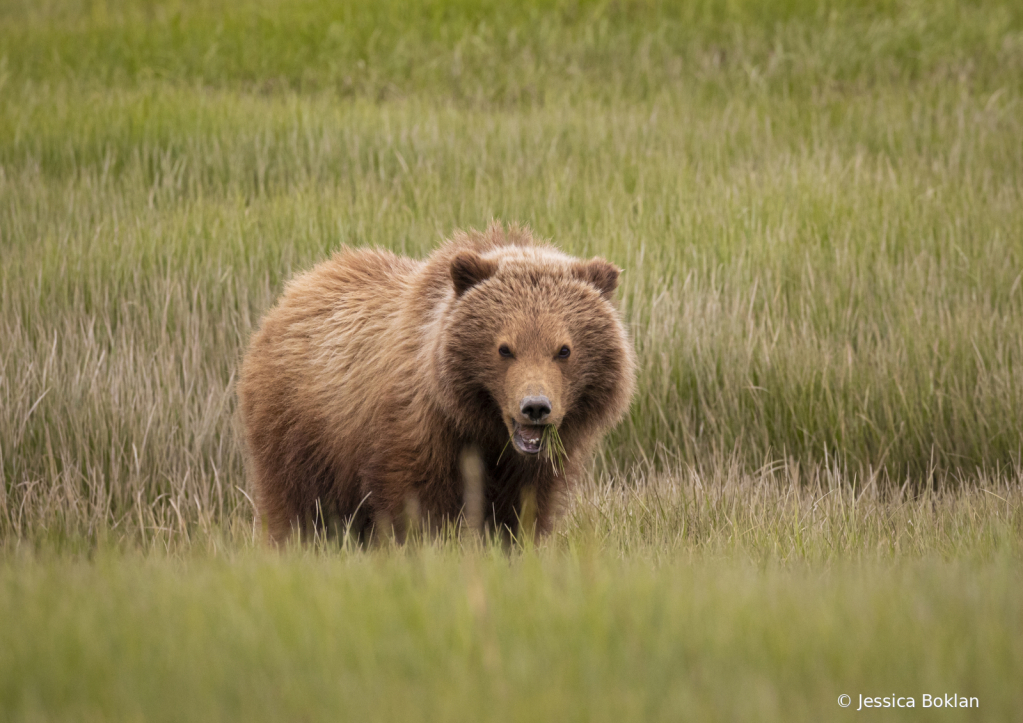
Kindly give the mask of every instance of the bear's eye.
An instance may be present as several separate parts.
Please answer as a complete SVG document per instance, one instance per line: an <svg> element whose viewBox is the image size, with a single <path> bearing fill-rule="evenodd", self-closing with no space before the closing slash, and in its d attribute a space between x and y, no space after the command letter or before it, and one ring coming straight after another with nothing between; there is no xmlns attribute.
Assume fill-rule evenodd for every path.
<svg viewBox="0 0 1023 723"><path fill-rule="evenodd" d="M507 344L502 344L499 348L499 352L500 356L507 358L511 358L513 355L510 349Z"/></svg>
<svg viewBox="0 0 1023 723"><path fill-rule="evenodd" d="M561 347L557 358L563 359L567 359L570 355L570 351L569 346L565 345Z"/></svg>

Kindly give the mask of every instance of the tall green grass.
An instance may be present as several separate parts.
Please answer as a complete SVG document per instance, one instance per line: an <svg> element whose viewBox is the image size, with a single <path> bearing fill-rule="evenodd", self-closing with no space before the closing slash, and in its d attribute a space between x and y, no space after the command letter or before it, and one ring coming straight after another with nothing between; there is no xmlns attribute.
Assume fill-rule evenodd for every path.
<svg viewBox="0 0 1023 723"><path fill-rule="evenodd" d="M840 469L850 485L942 486L985 472L1015 474L1021 463L1023 273L1022 144L1023 17L1013 4L788 4L766 12L758 4L540 3L512 8L503 4L143 4L119 3L7 5L2 13L0 79L0 461L3 531L137 524L154 509L192 525L249 514L234 418L232 381L247 337L290 273L315 263L340 244L375 245L423 256L456 227L484 225L493 217L526 222L573 254L603 254L626 269L621 296L640 359L639 390L630 417L605 443L598 470L627 479L636 470L715 469L733 459L747 472L777 463ZM349 89L337 78L368 68ZM508 90L527 81L537 92Z"/></svg>
<svg viewBox="0 0 1023 723"><path fill-rule="evenodd" d="M40 2L13 0L0 9L0 34L11 76L36 82L70 81L100 87L149 81L243 88L260 92L328 90L341 95L385 99L419 94L472 103L540 103L566 97L618 102L652 98L680 87L692 87L711 97L755 90L781 95L872 89L877 86L921 82L928 85L962 81L993 92L1005 78L1018 88L1021 63L1018 33L1023 22L1023 11L1009 2L894 2L890 0L786 0L768 5L751 0L675 2L652 0L532 0L512 4L491 0L446 0L327 3L316 0L283 3L278 0L209 1L55 0Z"/></svg>
<svg viewBox="0 0 1023 723"><path fill-rule="evenodd" d="M538 549L527 543L511 551L468 535L374 548L315 543L269 554L253 529L150 527L143 545L110 530L97 545L80 536L70 541L35 536L0 557L0 707L11 720L403 719L562 720L830 720L842 715L837 696L891 696L914 697L916 718L969 714L971 720L1012 720L1020 706L1019 674L1023 667L1023 590L1019 573L1023 520L1020 480L981 479L971 492L882 495L875 487L855 495L838 473L807 478L792 466L749 476L734 468L717 480L693 472L634 485L590 486L556 533ZM976 696L981 707L968 712L924 710L922 694Z"/></svg>
<svg viewBox="0 0 1023 723"><path fill-rule="evenodd" d="M784 568L675 562L653 567L632 561L526 555L510 561L497 553L428 548L415 555L370 555L349 560L309 555L277 558L241 553L229 559L164 560L158 556L14 561L0 569L0 609L19 624L0 628L0 697L9 720L449 720L453 719L607 721L637 720L780 721L838 720L859 715L884 720L1015 720L1019 712L1018 673L1021 667L1020 580L1013 561L999 560L978 565L905 561L883 569L849 565L822 572L801 566ZM856 711L859 695L914 697L914 710ZM965 710L922 709L923 694L975 696L980 708ZM836 702L843 692L855 700L845 711Z"/></svg>
<svg viewBox="0 0 1023 723"><path fill-rule="evenodd" d="M842 695L915 696L914 719L1016 719L1020 711L1023 506L1023 10L1009 2L642 1L417 2L17 0L0 4L0 718L16 720L400 719L587 720L832 720ZM507 550L467 534L364 549L318 541L277 554L265 551L246 487L232 384L248 337L289 276L327 257L339 244L376 245L423 257L456 227L483 226L493 218L523 222L575 255L602 254L625 269L619 294L639 355L638 391L629 417L608 439L552 536ZM980 710L920 709L923 693L978 696Z"/></svg>

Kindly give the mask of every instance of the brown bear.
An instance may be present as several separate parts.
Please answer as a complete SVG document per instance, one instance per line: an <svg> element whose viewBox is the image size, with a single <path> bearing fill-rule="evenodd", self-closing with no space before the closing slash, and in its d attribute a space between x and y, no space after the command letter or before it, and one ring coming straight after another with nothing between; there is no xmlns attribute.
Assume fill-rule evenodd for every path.
<svg viewBox="0 0 1023 723"><path fill-rule="evenodd" d="M613 298L620 270L604 259L579 260L534 240L528 228L492 224L486 232L458 233L422 262L383 251L343 249L330 259L292 280L251 341L238 386L256 506L272 540L281 543L296 529L305 536L318 531L340 531L366 541L377 531L403 535L410 513L429 528L471 520L505 536L517 534L527 501L537 534L548 533L567 490L580 475L599 437L626 413L634 387L634 351ZM555 459L544 427L555 427L565 452Z"/></svg>

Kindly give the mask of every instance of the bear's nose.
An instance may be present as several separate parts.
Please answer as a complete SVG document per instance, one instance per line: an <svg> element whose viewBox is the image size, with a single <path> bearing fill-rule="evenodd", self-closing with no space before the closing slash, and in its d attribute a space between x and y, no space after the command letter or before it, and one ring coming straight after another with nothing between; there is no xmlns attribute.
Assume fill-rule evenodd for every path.
<svg viewBox="0 0 1023 723"><path fill-rule="evenodd" d="M541 422L548 417L551 411L551 404L549 399L545 396L530 396L522 399L520 407L521 412L531 421L535 423Z"/></svg>

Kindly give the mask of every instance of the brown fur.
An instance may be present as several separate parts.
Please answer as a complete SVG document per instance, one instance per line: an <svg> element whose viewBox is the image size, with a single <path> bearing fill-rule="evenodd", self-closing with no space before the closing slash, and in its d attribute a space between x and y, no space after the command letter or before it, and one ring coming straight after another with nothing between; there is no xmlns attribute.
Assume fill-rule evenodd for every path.
<svg viewBox="0 0 1023 723"><path fill-rule="evenodd" d="M583 262L533 240L528 229L494 225L485 232L459 233L423 262L381 251L341 249L333 258L294 279L254 336L242 367L239 391L257 507L272 540L282 542L297 528L309 535L314 526L338 526L364 538L380 527L401 529L410 508L432 527L469 515L463 470L482 468L482 516L491 529L515 533L525 498L535 499L536 530L549 532L565 491L578 478L600 435L624 415L633 391L633 350L612 299L620 271L601 258ZM568 455L564 470L556 472L545 455L528 456L507 442L516 422L528 424L519 408L523 395L540 393L551 399L550 422L556 424ZM499 354L501 344L514 351L514 359ZM568 359L557 358L563 345L572 348Z"/></svg>

